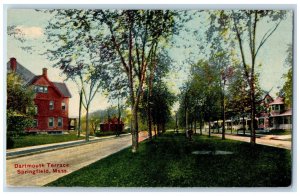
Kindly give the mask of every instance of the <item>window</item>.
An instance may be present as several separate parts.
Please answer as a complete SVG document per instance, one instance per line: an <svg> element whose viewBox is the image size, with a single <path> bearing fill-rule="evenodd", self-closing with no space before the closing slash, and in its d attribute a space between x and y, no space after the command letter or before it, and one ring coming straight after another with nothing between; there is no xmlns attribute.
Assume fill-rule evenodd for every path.
<svg viewBox="0 0 300 196"><path fill-rule="evenodd" d="M58 127L62 127L63 125L63 118L59 117L57 121L57 125Z"/></svg>
<svg viewBox="0 0 300 196"><path fill-rule="evenodd" d="M49 104L49 109L52 110L54 109L54 101L50 101Z"/></svg>
<svg viewBox="0 0 300 196"><path fill-rule="evenodd" d="M38 127L38 121L39 120L35 119L33 121L33 127L36 128Z"/></svg>
<svg viewBox="0 0 300 196"><path fill-rule="evenodd" d="M53 127L54 125L54 118L52 117L51 116L48 120L48 127Z"/></svg>
<svg viewBox="0 0 300 196"><path fill-rule="evenodd" d="M35 115L38 114L38 106L36 104L34 107L34 113Z"/></svg>
<svg viewBox="0 0 300 196"><path fill-rule="evenodd" d="M38 85L34 87L35 92L38 93L48 93L48 87L46 86L38 86Z"/></svg>
<svg viewBox="0 0 300 196"><path fill-rule="evenodd" d="M62 102L61 106L62 110L66 110L66 106L65 102Z"/></svg>
<svg viewBox="0 0 300 196"><path fill-rule="evenodd" d="M289 122L289 118L290 117L286 116L282 118L284 118L284 120L283 124L291 124Z"/></svg>

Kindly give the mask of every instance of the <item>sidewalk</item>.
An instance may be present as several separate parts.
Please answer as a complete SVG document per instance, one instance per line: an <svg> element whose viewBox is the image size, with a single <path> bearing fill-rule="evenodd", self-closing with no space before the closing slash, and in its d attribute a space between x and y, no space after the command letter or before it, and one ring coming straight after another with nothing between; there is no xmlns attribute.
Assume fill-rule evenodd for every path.
<svg viewBox="0 0 300 196"><path fill-rule="evenodd" d="M291 135L258 135L260 136L256 138L256 144L264 145L269 146L287 149L290 150L292 146ZM226 134L225 137L225 139L229 139L241 141L250 143L250 136L246 135L246 136L241 135L236 135ZM221 133L211 133L211 136L223 137ZM203 134L208 135L208 133L207 132L203 132Z"/></svg>
<svg viewBox="0 0 300 196"><path fill-rule="evenodd" d="M100 137L96 137L90 138L90 140L91 141L87 142L83 139L83 140L70 141L68 142L54 143L41 145L33 146L18 148L6 150L6 159L10 159L20 157L34 154L56 150L65 148L72 147L80 145L84 145L96 142L102 141L108 139L114 138L116 137L115 135L111 135L111 136ZM123 134L118 137L123 137L131 134L129 133L125 134Z"/></svg>

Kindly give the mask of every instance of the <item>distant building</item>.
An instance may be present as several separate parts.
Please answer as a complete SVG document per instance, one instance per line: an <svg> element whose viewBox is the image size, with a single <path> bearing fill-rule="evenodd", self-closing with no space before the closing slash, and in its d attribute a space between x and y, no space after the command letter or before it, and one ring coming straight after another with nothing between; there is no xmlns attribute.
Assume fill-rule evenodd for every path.
<svg viewBox="0 0 300 196"><path fill-rule="evenodd" d="M292 110L290 109L286 109L285 106L284 98L280 97L278 97L274 100L268 93L260 102L259 104L260 108L260 112L256 114L254 125L255 130L256 129L263 130L275 130L273 129L291 130L292 128ZM231 123L230 119L226 121L226 128L231 127L235 130L240 130L244 128L244 126L246 130L250 129L251 121L250 114L246 114L245 118L240 118L236 119Z"/></svg>
<svg viewBox="0 0 300 196"><path fill-rule="evenodd" d="M109 119L106 121L102 123L100 123L100 131L114 131L114 132L118 130L121 131L125 130L124 129L124 124L120 119L120 122L118 122L118 118L114 117L114 118Z"/></svg>
<svg viewBox="0 0 300 196"><path fill-rule="evenodd" d="M69 129L69 117L68 119L69 111L69 98L71 98L71 94L68 89L65 83L53 82L49 79L47 73L47 69L43 67L41 75L36 75L17 62L16 58L11 58L7 64L7 68L8 72L15 72L24 81L26 86L33 86L36 93L34 100L35 106L34 127L28 128L27 132L61 132Z"/></svg>

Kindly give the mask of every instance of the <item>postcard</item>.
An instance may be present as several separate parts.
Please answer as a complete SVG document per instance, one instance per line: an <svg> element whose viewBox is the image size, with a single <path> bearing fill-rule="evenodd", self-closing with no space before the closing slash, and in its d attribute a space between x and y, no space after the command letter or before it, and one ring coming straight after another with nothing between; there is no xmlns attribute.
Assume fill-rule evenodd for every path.
<svg viewBox="0 0 300 196"><path fill-rule="evenodd" d="M199 7L192 9L127 9L79 8L65 8L57 9L46 8L34 9L8 8L6 28L7 53L5 65L6 79L6 170L5 183L7 188L32 187L63 188L70 187L117 188L215 188L234 187L238 188L279 187L291 190L293 179L292 143L293 127L293 63L295 47L294 40L294 9L219 9L203 9Z"/></svg>

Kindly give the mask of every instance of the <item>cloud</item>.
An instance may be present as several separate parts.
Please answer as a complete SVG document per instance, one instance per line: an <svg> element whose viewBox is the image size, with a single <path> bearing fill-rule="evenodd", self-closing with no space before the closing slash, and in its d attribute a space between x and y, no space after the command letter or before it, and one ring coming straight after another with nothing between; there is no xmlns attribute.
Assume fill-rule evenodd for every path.
<svg viewBox="0 0 300 196"><path fill-rule="evenodd" d="M39 38L43 36L44 34L44 32L42 28L41 27L33 26L29 27L21 26L17 26L17 29L19 29L23 36L29 38L33 39L34 38Z"/></svg>

